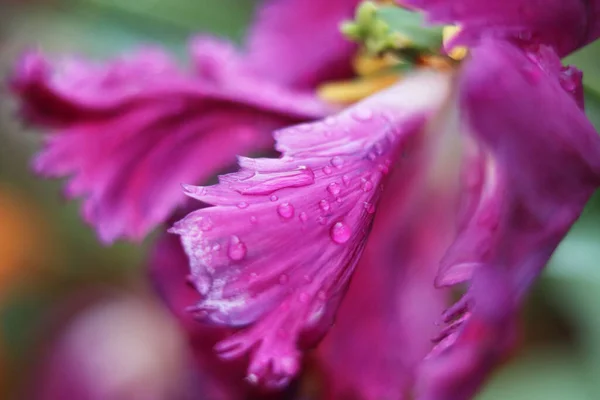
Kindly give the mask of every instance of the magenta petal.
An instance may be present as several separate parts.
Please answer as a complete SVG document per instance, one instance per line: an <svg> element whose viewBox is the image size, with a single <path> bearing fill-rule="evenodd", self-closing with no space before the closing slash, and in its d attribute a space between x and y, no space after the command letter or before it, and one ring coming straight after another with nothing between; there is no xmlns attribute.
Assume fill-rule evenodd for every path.
<svg viewBox="0 0 600 400"><path fill-rule="evenodd" d="M350 77L352 73L350 61L356 46L344 38L339 29L340 22L352 18L359 0L267 0L259 11L249 37L249 64L261 75L281 84L298 88L309 89L324 81Z"/></svg>
<svg viewBox="0 0 600 400"><path fill-rule="evenodd" d="M520 40L553 46L562 57L596 39L600 34L600 21L596 9L600 8L598 0L585 1L561 0L510 0L492 1L470 0L407 0L402 2L421 9L427 12L432 22L458 24L464 29L456 42L472 45L483 36L493 36Z"/></svg>
<svg viewBox="0 0 600 400"><path fill-rule="evenodd" d="M377 204L383 181L400 148L406 147L422 126L426 116L438 107L447 92L447 78L427 73L408 79L403 83L322 121L281 130L276 133L277 147L284 155L279 159L240 159L240 172L220 177L220 184L210 187L187 187L188 195L216 206L193 212L174 226L173 232L180 234L191 263L193 281L203 298L197 305L197 314L213 322L234 326L248 326L231 338L221 343L216 349L227 359L252 351L249 378L273 387L282 385L299 370L299 348L314 344L331 325L333 315L363 248Z"/></svg>
<svg viewBox="0 0 600 400"><path fill-rule="evenodd" d="M460 84L462 108L474 139L478 144L476 155L466 167L474 170L479 178L465 184L466 204L457 238L443 260L438 283L453 284L472 277L472 285L462 301L445 315L447 322L453 322L447 329L440 344L424 367L422 379L422 399L464 399L475 391L485 374L513 343L517 308L533 281L538 276L559 243L579 216L585 204L600 182L600 139L573 97L562 88L564 77L548 67L550 59L540 59L540 54L527 54L513 45L503 42L487 41L472 50L472 58L465 64Z"/></svg>
<svg viewBox="0 0 600 400"><path fill-rule="evenodd" d="M439 189L423 189L423 178L427 161L415 158L399 167L390 178L390 187L386 188L366 248L337 317L335 325L319 347L319 356L324 367L328 398L335 399L354 398L364 400L395 399L408 399L414 382L416 368L432 347L431 339L440 328L435 324L446 303L448 293L434 288L433 281L440 260L452 237L454 226L453 220L454 202L451 194Z"/></svg>
<svg viewBox="0 0 600 400"><path fill-rule="evenodd" d="M244 380L246 367L243 360L229 361L225 362L217 357L213 350L213 346L229 334L226 329L198 324L187 310L188 306L198 301L200 297L198 293L191 285L186 282L186 277L189 271L187 258L177 237L173 235L164 234L157 242L150 256L149 265L149 273L154 287L173 313L179 320L189 337L189 342L194 358L197 375L196 383L201 392L212 399L227 400L236 400L244 397L249 393L250 387Z"/></svg>
<svg viewBox="0 0 600 400"><path fill-rule="evenodd" d="M202 79L184 74L163 53L153 50L104 65L78 60L69 60L53 68L39 54L33 53L25 56L12 81L13 90L20 96L25 117L53 133L35 162L35 169L43 175L56 177L71 176L65 192L70 197L84 197L83 207L86 220L97 228L102 241L109 242L122 237L140 239L159 223L163 222L184 199L180 191L180 182L202 182L234 162L236 155L270 148L272 144L271 131L279 126L324 115L331 111L317 99L287 91L274 85L251 79L249 75L232 74L232 84L219 84L225 77L209 78L206 71L219 68L197 61L197 68L206 70ZM205 38L204 54L205 60L222 61L223 45L217 41L207 47ZM209 46L215 54L214 60L207 54Z"/></svg>

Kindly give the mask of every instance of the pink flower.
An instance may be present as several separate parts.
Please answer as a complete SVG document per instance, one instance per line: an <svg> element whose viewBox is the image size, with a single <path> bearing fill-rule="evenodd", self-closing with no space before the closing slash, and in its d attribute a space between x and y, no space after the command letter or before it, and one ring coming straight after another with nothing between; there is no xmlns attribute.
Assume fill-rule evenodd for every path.
<svg viewBox="0 0 600 400"><path fill-rule="evenodd" d="M47 131L45 149L35 158L35 171L49 177L69 177L65 192L67 197L83 197L83 215L86 221L95 226L102 241L108 243L120 238L141 239L152 229L167 219L184 198L179 190L182 182L202 183L235 162L235 155L266 151L272 147L271 131L283 126L324 116L334 109L314 96L314 87L324 80L346 76L349 72L353 46L343 40L336 24L352 15L356 0L336 0L324 6L318 1L270 1L260 12L249 39L248 52L240 52L229 44L212 38L200 37L193 39L190 46L192 66L186 70L179 67L160 49L146 49L107 63L97 63L71 57L52 65L41 54L33 52L25 55L16 70L11 82L13 90L20 98L24 118ZM315 43L328 45L327 51L304 53ZM306 29L308 23L317 25L324 23L320 29Z"/></svg>
<svg viewBox="0 0 600 400"><path fill-rule="evenodd" d="M276 147L283 155L277 159L240 159L240 172L221 176L218 185L207 187L186 186L187 195L214 206L195 211L174 225L190 260L191 280L202 297L194 308L198 319L240 329L215 347L224 359L250 354L249 379L275 388L286 384L299 370L301 351L317 344L331 327L341 303L340 325L347 327L348 337L336 326L320 351L336 377L331 390L334 396L348 390L370 400L389 395L390 385L381 381L397 372L394 393L401 397L415 387L418 399L462 399L471 397L494 366L514 344L517 310L530 286L600 183L600 139L582 111L581 75L574 67L562 68L558 55L572 50L595 37L559 42L535 20L512 20L512 7L505 18L478 33L470 43L470 55L456 74L422 72L408 76L401 83L324 120L276 131ZM443 314L444 329L436 335L438 343L423 360L428 347L415 337L432 328L409 316L412 312L435 323L434 310L441 303L440 294L412 310L397 310L392 303L404 286L415 287L436 268L437 276L430 282L440 287L468 283L468 288L462 299ZM357 339L361 331L376 345L386 346L392 333L411 332L393 353L382 347L370 353ZM439 222L438 231L431 235L431 216L417 208L430 204ZM357 271L350 299L342 300L357 265L364 271ZM394 267L404 274L390 289L392 278L384 278ZM398 238L405 229L414 232L414 243L406 244ZM374 316L365 308L370 301L378 312L388 311L394 317ZM514 24L535 35L509 35ZM384 260L386 252L398 251L394 266ZM360 365L368 365L374 369L361 375ZM571 14L557 15L557 9L549 16L569 19ZM335 364L340 354L350 360ZM404 200L418 198L407 207ZM442 197L437 204L429 196Z"/></svg>
<svg viewBox="0 0 600 400"><path fill-rule="evenodd" d="M81 62L68 63L64 75L52 76L46 62L37 55L27 56L12 84L24 100L25 115L56 130L36 164L42 173L58 176L74 175L67 188L68 195L85 197L84 213L106 242L123 236L138 238L171 216L183 200L174 187L186 180L185 194L206 204L172 225L190 262L186 289L183 250L170 237L162 237L151 258L153 281L190 335L197 352L198 364L224 398L236 398L252 391L241 379L271 389L282 389L300 372L303 352L318 345L316 356L329 379L326 394L335 399L351 394L367 400L384 397L453 400L471 398L489 372L514 345L518 308L529 288L600 182L600 139L584 114L580 71L560 65L560 57L595 39L600 31L585 11L598 11L596 3L553 1L534 9L535 2L513 1L490 3L470 1L412 0L407 2L428 12L432 21L461 24L462 32L451 44L469 45L469 55L455 72L423 70L407 74L401 82L339 112L313 95L318 83L348 76L352 48L339 37L337 23L350 15L355 1L312 2L286 0L269 2L260 13L243 55L224 43L201 39L191 47L195 66L191 74L183 74L160 53L150 52L100 69ZM220 177L216 186L193 186L229 164L235 155L269 149L273 130L280 158L238 158L240 170ZM444 311L447 287L462 284L468 288L461 300ZM224 362L208 352L215 342L215 351ZM217 326L209 329L192 318Z"/></svg>

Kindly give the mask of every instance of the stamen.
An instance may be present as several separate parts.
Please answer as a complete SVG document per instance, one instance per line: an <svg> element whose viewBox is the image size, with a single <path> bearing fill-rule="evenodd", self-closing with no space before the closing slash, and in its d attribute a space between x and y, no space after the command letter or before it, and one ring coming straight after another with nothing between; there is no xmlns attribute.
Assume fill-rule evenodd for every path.
<svg viewBox="0 0 600 400"><path fill-rule="evenodd" d="M457 26L450 25L443 28L443 43L445 47L461 32L461 28ZM448 56L455 60L459 61L466 57L468 53L468 48L464 46L455 46L448 54Z"/></svg>
<svg viewBox="0 0 600 400"><path fill-rule="evenodd" d="M395 73L389 73L387 74L361 78L353 80L332 82L321 85L317 90L318 96L323 100L334 103L347 105L361 100L373 94L390 86L395 83L400 79L400 75Z"/></svg>

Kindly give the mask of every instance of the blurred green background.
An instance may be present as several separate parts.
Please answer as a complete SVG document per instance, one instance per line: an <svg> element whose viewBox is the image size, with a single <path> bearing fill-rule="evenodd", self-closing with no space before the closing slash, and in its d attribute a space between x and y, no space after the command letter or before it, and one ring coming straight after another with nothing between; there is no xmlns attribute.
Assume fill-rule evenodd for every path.
<svg viewBox="0 0 600 400"><path fill-rule="evenodd" d="M46 334L44 322L48 314L70 294L84 287L101 284L148 296L150 292L141 266L146 245L140 247L123 244L104 249L97 243L94 233L80 220L77 202L65 202L60 198L61 182L36 179L28 169L30 158L38 145L38 138L18 123L13 116L14 106L3 88L0 103L0 398L18 398L20 387L29 385L37 347ZM600 399L600 305L600 199L597 195L583 217L556 254L550 266L536 286L524 311L525 334L522 348L515 358L499 369L479 399ZM0 74L6 75L19 52L28 47L38 46L51 53L77 53L101 58L121 52L141 44L156 42L168 48L184 62L186 39L194 32L209 32L241 41L255 2L248 0L84 0L11 1L0 0ZM570 57L569 61L584 70L589 118L600 128L600 44L595 44Z"/></svg>

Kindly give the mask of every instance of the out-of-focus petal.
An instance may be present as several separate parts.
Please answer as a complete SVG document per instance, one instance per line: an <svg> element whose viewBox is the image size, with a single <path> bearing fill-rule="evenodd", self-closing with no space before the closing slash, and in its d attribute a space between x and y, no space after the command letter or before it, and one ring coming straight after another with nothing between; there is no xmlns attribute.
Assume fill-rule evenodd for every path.
<svg viewBox="0 0 600 400"><path fill-rule="evenodd" d="M190 305L199 301L200 295L186 280L189 273L188 261L178 237L174 235L166 234L157 241L149 260L149 273L154 287L173 313L178 319L188 335L188 344L195 361L197 386L202 389L203 393L210 393L211 399L220 400L237 400L245 397L252 389L245 379L246 371L246 365L245 360L222 360L218 358L213 348L216 343L231 333L227 328L211 326L198 323L188 309Z"/></svg>
<svg viewBox="0 0 600 400"><path fill-rule="evenodd" d="M563 88L564 78L550 68L549 53L528 55L518 48L506 42L487 41L472 50L472 59L465 64L460 85L461 108L465 114L465 121L477 145L466 167L473 173L472 179L465 181L465 208L462 214L457 237L442 262L438 284L449 285L471 279L472 283L464 298L446 313L446 322L451 323L442 336L442 340L424 367L421 385L423 400L464 399L473 394L489 369L498 361L515 342L514 322L518 306L531 284L541 271L556 247L579 216L585 204L600 182L600 139L573 97Z"/></svg>
<svg viewBox="0 0 600 400"><path fill-rule="evenodd" d="M472 45L483 36L493 36L554 46L561 57L594 40L600 35L600 20L599 16L600 0L519 0L484 1L476 0L402 0L402 3L421 9L427 12L431 21L437 23L449 23L461 25L462 31L453 43Z"/></svg>
<svg viewBox="0 0 600 400"><path fill-rule="evenodd" d="M432 347L431 339L439 328L435 324L444 308L448 293L434 287L433 280L440 260L454 232L453 213L455 206L455 193L445 191L442 187L428 188L426 180L428 160L433 155L424 152L419 156L412 153L412 160L403 163L401 168L395 169L381 202L365 251L359 263L348 292L340 308L335 325L319 347L319 354L326 373L324 378L328 397L333 400L354 398L364 400L395 399L408 399L415 379L415 369Z"/></svg>
<svg viewBox="0 0 600 400"><path fill-rule="evenodd" d="M187 385L183 339L171 320L160 307L147 300L123 294L106 293L103 289L99 294L89 288L84 295L69 298L63 309L53 315L52 323L65 326L45 326L45 336L53 328L58 332L45 349L36 359L37 363L32 382L27 382L25 398L37 400L56 400L70 398L84 400L131 399L183 400L190 399L183 388Z"/></svg>
<svg viewBox="0 0 600 400"><path fill-rule="evenodd" d="M259 11L254 26L251 30L248 45L249 56L248 61L257 72L281 84L302 89L310 89L326 80L335 80L350 77L352 73L350 61L356 46L344 38L340 31L339 26L342 21L352 19L356 6L361 0L267 0Z"/></svg>
<svg viewBox="0 0 600 400"><path fill-rule="evenodd" d="M193 212L174 226L173 232L180 234L191 264L191 277L203 298L197 305L197 314L215 323L247 328L217 346L223 357L237 357L249 351L253 354L248 376L272 386L282 385L298 371L299 348L315 343L330 326L336 308L364 246L385 176L402 148L408 151L428 115L438 107L448 92L448 77L438 74L425 72L408 78L402 83L323 121L289 128L276 133L277 149L284 153L280 159L240 159L240 172L221 177L218 185L211 187L187 187L188 195L215 206Z"/></svg>
<svg viewBox="0 0 600 400"><path fill-rule="evenodd" d="M106 64L95 64L80 60L67 60L54 68L38 53L25 55L12 81L13 90L20 96L24 117L53 133L47 139L45 148L35 160L35 169L43 175L56 177L71 176L65 192L70 197L84 197L83 207L86 220L97 228L102 241L109 242L122 237L140 239L159 223L163 222L183 199L179 186L181 182L201 182L234 162L236 155L269 148L272 144L271 130L290 123L315 118L326 114L331 110L313 97L293 93L269 83L258 81L247 75L233 74L233 84L221 84L225 77L216 78L197 65L200 78L182 72L160 51L145 51L131 57ZM224 52L221 42L214 42L211 48L214 53ZM206 70L217 69L215 65L204 65Z"/></svg>

